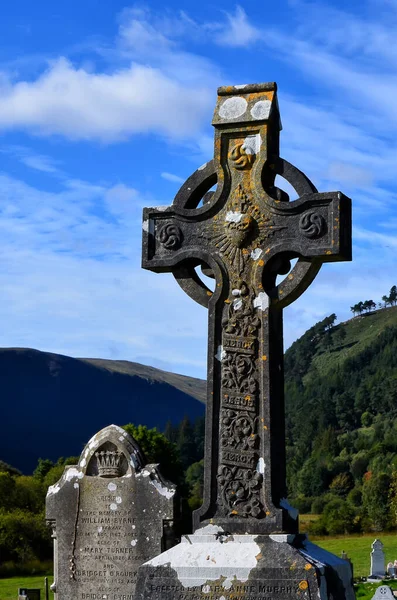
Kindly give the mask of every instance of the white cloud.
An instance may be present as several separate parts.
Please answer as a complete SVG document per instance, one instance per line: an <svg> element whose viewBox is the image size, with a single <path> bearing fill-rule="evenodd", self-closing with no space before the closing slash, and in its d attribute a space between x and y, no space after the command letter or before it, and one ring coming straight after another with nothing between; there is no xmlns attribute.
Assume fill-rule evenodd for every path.
<svg viewBox="0 0 397 600"><path fill-rule="evenodd" d="M0 147L0 152L13 156L22 163L31 168L45 173L52 174L61 175L61 172L57 165L60 163L56 162L51 157L39 154L36 153L29 148L22 146L12 145L10 146L6 146Z"/></svg>
<svg viewBox="0 0 397 600"><path fill-rule="evenodd" d="M162 172L161 175L161 177L169 181L177 183L183 183L185 180L181 177L171 173L166 172Z"/></svg>
<svg viewBox="0 0 397 600"><path fill-rule="evenodd" d="M251 45L260 39L262 32L250 23L246 13L242 7L237 6L234 14L226 13L226 21L225 23L213 25L214 29L219 29L219 31L215 33L214 39L216 43L224 46L237 47L246 47Z"/></svg>
<svg viewBox="0 0 397 600"><path fill-rule="evenodd" d="M66 58L60 58L52 64L46 72L33 82L18 82L0 91L0 127L3 131L13 129L27 129L38 135L58 134L73 140L97 140L108 142L127 138L131 135L149 132L177 138L189 137L200 129L212 100L206 88L198 86L194 89L187 88L165 76L157 69L134 64L111 74L94 74L75 68Z"/></svg>

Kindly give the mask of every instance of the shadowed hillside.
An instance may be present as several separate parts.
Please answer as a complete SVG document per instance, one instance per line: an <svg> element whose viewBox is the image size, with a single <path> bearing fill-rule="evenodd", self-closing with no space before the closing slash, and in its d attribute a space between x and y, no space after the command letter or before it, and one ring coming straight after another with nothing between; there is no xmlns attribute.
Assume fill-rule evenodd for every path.
<svg viewBox="0 0 397 600"><path fill-rule="evenodd" d="M186 414L191 420L204 414L205 382L196 379L170 373L135 363L95 359L77 359L30 349L8 348L0 350L0 385L2 404L0 427L0 458L25 472L30 472L36 465L39 457L57 460L59 456L78 455L89 438L104 426L114 423L122 425L129 422L155 427L163 430L168 420L178 424Z"/></svg>

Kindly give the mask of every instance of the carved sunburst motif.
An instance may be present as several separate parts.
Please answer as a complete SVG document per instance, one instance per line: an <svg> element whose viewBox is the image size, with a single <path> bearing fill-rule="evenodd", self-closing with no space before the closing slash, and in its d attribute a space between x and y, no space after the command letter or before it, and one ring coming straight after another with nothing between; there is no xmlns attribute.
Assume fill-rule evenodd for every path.
<svg viewBox="0 0 397 600"><path fill-rule="evenodd" d="M265 239L271 236L277 231L286 227L275 226L273 219L261 212L258 206L253 203L252 197L245 192L240 183L225 207L204 234L215 246L227 262L231 265L238 275L242 273L250 253L261 245Z"/></svg>

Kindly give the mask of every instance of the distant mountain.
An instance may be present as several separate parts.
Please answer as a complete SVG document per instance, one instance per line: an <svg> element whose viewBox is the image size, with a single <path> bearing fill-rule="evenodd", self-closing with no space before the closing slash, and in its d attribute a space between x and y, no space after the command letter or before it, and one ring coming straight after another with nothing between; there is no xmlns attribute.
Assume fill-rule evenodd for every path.
<svg viewBox="0 0 397 600"><path fill-rule="evenodd" d="M169 420L176 425L186 415L192 420L204 414L205 381L167 372L131 362L96 359L80 359L24 348L0 348L0 392L1 396L0 431L0 459L29 474L34 468L39 457L55 460L61 456L78 455L90 437L103 427L112 423L123 425L130 422L155 427L162 431Z"/></svg>

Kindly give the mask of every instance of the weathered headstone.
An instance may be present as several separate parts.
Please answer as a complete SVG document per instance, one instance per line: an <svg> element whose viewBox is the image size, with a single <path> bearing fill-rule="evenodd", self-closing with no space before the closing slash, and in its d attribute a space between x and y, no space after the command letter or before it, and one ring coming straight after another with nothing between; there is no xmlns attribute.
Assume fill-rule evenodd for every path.
<svg viewBox="0 0 397 600"><path fill-rule="evenodd" d="M61 479L48 490L46 505L46 519L53 529L54 547L54 583L51 587L56 593L57 600L133 600L137 571L140 564L167 548L164 538L167 527L171 526L174 517L175 487L161 478L156 465L145 465L144 458L135 440L118 426L112 425L102 430L91 439L83 451L77 466L67 466Z"/></svg>
<svg viewBox="0 0 397 600"><path fill-rule="evenodd" d="M396 574L396 568L393 563L394 562L389 562L387 565L387 572L390 577L395 578Z"/></svg>
<svg viewBox="0 0 397 600"><path fill-rule="evenodd" d="M286 501L282 310L308 287L324 262L351 259L351 201L339 192L319 193L303 173L278 156L280 122L275 83L219 88L213 123L215 127L215 158L191 175L176 196L171 207L144 209L143 267L158 272L172 272L182 289L196 301L209 308L208 389L206 420L204 503L194 514L194 535L186 536L178 546L139 567L136 600L177 598L183 600L238 598L242 600L260 600L321 597L354 598L350 568L347 562L309 543L305 535L299 535L297 513ZM275 186L275 175L283 176L295 189L300 199L290 202L287 194ZM214 291L210 290L200 278L197 267L215 279ZM290 260L297 257L298 261L290 272ZM277 275L286 275L281 283L277 284ZM216 193L209 191L217 183Z"/></svg>
<svg viewBox="0 0 397 600"><path fill-rule="evenodd" d="M377 588L371 600L395 600L393 593L390 587L386 585L382 585Z"/></svg>
<svg viewBox="0 0 397 600"><path fill-rule="evenodd" d="M376 576L384 577L385 573L385 557L383 549L383 543L379 539L375 539L371 547L371 556L370 577L375 575Z"/></svg>

